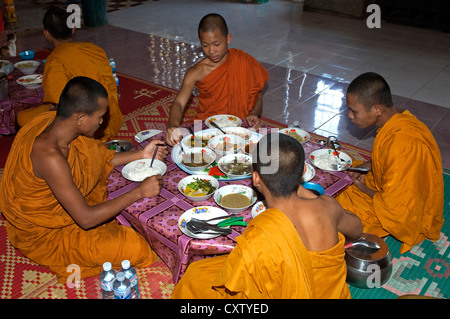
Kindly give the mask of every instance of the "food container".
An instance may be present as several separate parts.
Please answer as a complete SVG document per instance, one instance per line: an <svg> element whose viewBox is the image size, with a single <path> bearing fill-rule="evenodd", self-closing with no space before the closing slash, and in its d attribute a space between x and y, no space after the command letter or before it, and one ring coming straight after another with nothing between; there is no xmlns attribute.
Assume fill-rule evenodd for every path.
<svg viewBox="0 0 450 319"><path fill-rule="evenodd" d="M31 50L27 50L27 51L20 52L19 54L22 59L27 60L32 60L34 58L35 54L35 52Z"/></svg>
<svg viewBox="0 0 450 319"><path fill-rule="evenodd" d="M222 157L231 154L237 153L243 148L244 144L244 139L239 136L230 134L224 134L222 135L218 135L212 138L208 142L208 147L212 149L216 154L216 160L218 160Z"/></svg>
<svg viewBox="0 0 450 319"><path fill-rule="evenodd" d="M237 214L242 212L251 206L254 205L257 199L256 192L252 188L242 185L237 185L233 184L231 185L227 185L220 188L214 193L214 199L217 205L218 205L230 213ZM223 205L222 202L223 197L231 194L239 194L245 196L249 199L248 205L244 205L240 207L228 207Z"/></svg>
<svg viewBox="0 0 450 319"><path fill-rule="evenodd" d="M210 148L194 147L193 148L189 148L185 150L185 152L181 154L180 164L184 166L187 169L192 172L199 172L204 170L208 167L214 162L216 157L214 152Z"/></svg>
<svg viewBox="0 0 450 319"><path fill-rule="evenodd" d="M207 175L189 175L184 178L178 183L178 188L179 192L191 200L195 202L201 201L205 201L206 200L213 195L215 191L219 188L219 183L214 177ZM194 182L197 180L195 179L207 180L209 181L214 189L214 191L209 194L205 194L204 196L193 196L187 195L184 191L189 183Z"/></svg>
<svg viewBox="0 0 450 319"><path fill-rule="evenodd" d="M8 96L8 83L7 76L4 72L0 72L0 100L5 100Z"/></svg>
<svg viewBox="0 0 450 319"><path fill-rule="evenodd" d="M39 61L31 60L32 61L29 60L25 61L21 61L14 64L14 66L18 69L24 74L26 75L33 74L41 64Z"/></svg>
<svg viewBox="0 0 450 319"><path fill-rule="evenodd" d="M111 150L115 150L116 153L120 152L124 152L129 151L134 148L134 144L132 142L124 140L111 140L113 141L109 141L104 144L107 148Z"/></svg>
<svg viewBox="0 0 450 319"><path fill-rule="evenodd" d="M347 276L346 281L351 285L360 288L377 288L389 280L392 272L392 256L387 245L384 240L372 234L363 233L359 239L353 242L353 245L346 244L345 254L345 258L347 265Z"/></svg>

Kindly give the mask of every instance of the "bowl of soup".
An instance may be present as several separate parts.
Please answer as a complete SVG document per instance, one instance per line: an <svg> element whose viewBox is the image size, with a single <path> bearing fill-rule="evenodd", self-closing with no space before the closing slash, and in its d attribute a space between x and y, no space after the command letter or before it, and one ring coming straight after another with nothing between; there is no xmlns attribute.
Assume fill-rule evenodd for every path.
<svg viewBox="0 0 450 319"><path fill-rule="evenodd" d="M242 154L231 154L223 157L218 161L218 166L220 170L231 178L237 178L250 177L252 173L252 157L248 155Z"/></svg>
<svg viewBox="0 0 450 319"><path fill-rule="evenodd" d="M203 171L205 169L213 163L215 159L215 152L208 148L198 147L193 148L188 148L181 154L181 158L180 163L190 171L197 172Z"/></svg>
<svg viewBox="0 0 450 319"><path fill-rule="evenodd" d="M184 148L201 147L207 147L210 139L218 134L218 130L216 129L205 129L207 130L203 130L196 132L193 134L186 135L182 140L181 143L182 143Z"/></svg>
<svg viewBox="0 0 450 319"><path fill-rule="evenodd" d="M218 189L214 194L214 199L217 205L218 205L228 212L235 214L241 213L254 204L257 200L256 193L252 188L242 185L227 185Z"/></svg>

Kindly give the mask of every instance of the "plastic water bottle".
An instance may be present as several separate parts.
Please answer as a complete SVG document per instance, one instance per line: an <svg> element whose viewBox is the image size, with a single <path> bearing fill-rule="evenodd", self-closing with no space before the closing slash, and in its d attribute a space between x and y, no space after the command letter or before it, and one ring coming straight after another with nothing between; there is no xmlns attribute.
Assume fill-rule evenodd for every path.
<svg viewBox="0 0 450 319"><path fill-rule="evenodd" d="M119 80L116 73L113 73L113 76L115 80L117 88L117 91L118 99L120 99L120 93Z"/></svg>
<svg viewBox="0 0 450 319"><path fill-rule="evenodd" d="M121 262L122 268L120 271L125 273L126 278L130 280L131 288L131 299L140 299L140 296L138 282L138 277L136 271L131 265L129 260L125 260Z"/></svg>
<svg viewBox="0 0 450 319"><path fill-rule="evenodd" d="M116 64L113 58L109 58L110 64L112 68L112 73L116 73Z"/></svg>
<svg viewBox="0 0 450 319"><path fill-rule="evenodd" d="M103 265L103 270L100 275L101 286L102 294L103 299L114 299L114 295L113 284L115 280L116 276L116 272L112 267L111 263L106 261Z"/></svg>
<svg viewBox="0 0 450 319"><path fill-rule="evenodd" d="M117 299L130 299L131 291L131 285L130 281L126 278L125 273L121 271L120 270L117 274L116 279L113 286L114 288L114 298Z"/></svg>

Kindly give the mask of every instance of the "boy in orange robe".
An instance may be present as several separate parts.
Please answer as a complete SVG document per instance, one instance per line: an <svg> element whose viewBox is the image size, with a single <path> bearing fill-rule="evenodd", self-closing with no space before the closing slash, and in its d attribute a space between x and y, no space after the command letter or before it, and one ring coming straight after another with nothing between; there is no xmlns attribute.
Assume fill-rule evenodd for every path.
<svg viewBox="0 0 450 319"><path fill-rule="evenodd" d="M345 280L347 272L345 260L344 235L352 239L361 237L362 225L357 216L345 210L331 197L323 195L319 197L303 187L300 182L304 167L304 153L302 145L288 135L271 133L262 138L253 154L257 161L253 163L253 184L264 196L269 208L255 217L241 236L236 238L237 245L229 255L214 257L192 263L173 291L171 298L248 298L252 299L265 298L350 298L350 292ZM261 150L267 150L267 156L263 163ZM275 139L279 139L279 145L276 144Z"/></svg>
<svg viewBox="0 0 450 319"><path fill-rule="evenodd" d="M261 93L268 79L268 73L263 66L247 53L237 49L228 49L228 45L231 41L232 35L228 33L228 28L224 19L219 14L208 14L199 22L199 38L206 57L188 70L184 78L182 86L173 103L170 112L166 140L169 145L174 145L178 143L182 134L179 129L185 109L195 86L199 89L199 103L197 119L204 120L211 116L219 114L230 114L246 120L257 130L261 124L259 117L262 112L262 98Z"/></svg>
<svg viewBox="0 0 450 319"><path fill-rule="evenodd" d="M80 266L82 278L97 275L101 272L103 263L108 261L118 268L122 260L127 259L137 267L144 267L152 264L156 256L145 239L131 228L119 225L114 217L133 202L143 197L152 197L159 193L162 183L161 176L151 176L131 191L107 202L107 191L108 177L113 166L125 164L133 160L152 156L156 141L138 151L116 153L107 149L102 143L92 137L98 128L107 109L107 92L97 81L84 77L77 77L70 80L63 91L57 111L44 112L33 119L18 132L7 160L0 186L0 208L7 221L6 225L8 236L13 246L17 248L27 257L39 264L47 267L57 275L59 282L65 283L72 270L68 272L67 267L72 264ZM167 154L167 147L158 147L158 157L163 160Z"/></svg>
<svg viewBox="0 0 450 319"><path fill-rule="evenodd" d="M336 198L343 207L354 212L359 216L363 223L365 232L374 234L380 237L391 235L402 243L400 252L404 253L425 239L438 240L443 222L443 198L444 194L442 162L439 149L433 135L427 127L408 111L400 112L393 106L390 88L384 79L378 74L369 72L359 76L350 84L347 93L348 115L352 122L363 128L375 125L379 128L374 143L370 162L359 165L371 168L370 172L365 176L358 173L349 173L355 183Z"/></svg>
<svg viewBox="0 0 450 319"><path fill-rule="evenodd" d="M44 94L43 105L38 107L24 110L18 113L17 119L19 126L23 127L28 122L36 115L49 110L54 110L63 89L68 81L77 76L85 76L93 79L99 82L104 86L108 93L108 111L105 116L105 120L95 137L104 142L109 139L113 138L118 132L123 122L123 116L119 107L116 82L112 74L112 68L104 50L96 45L88 42L73 42L72 35L75 29L68 28L66 22L69 15L65 10L58 8L48 9L43 19L44 27L44 36L54 48L52 52L45 61L45 65L42 84Z"/></svg>

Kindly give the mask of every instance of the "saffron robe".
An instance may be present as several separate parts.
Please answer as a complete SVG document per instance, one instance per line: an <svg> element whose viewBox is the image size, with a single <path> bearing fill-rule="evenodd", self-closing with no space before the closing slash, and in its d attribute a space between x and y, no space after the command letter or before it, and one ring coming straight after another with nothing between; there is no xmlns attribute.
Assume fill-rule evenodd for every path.
<svg viewBox="0 0 450 319"><path fill-rule="evenodd" d="M35 139L54 119L56 112L46 112L37 116L19 131L14 141L6 163L0 186L0 208L7 221L6 227L9 239L13 246L19 249L21 253L38 264L47 267L57 275L59 282L65 283L71 272L67 272L67 266L75 264L81 267L81 278L97 275L102 271L102 263L109 261L118 269L122 260L127 259L136 267L144 267L152 264L156 256L145 239L130 227L121 226L114 220L89 230L84 230L78 226L56 199L45 180L35 177L30 156ZM95 205L104 202L108 196L106 190L109 174L113 167L111 160L115 152L107 149L99 140L80 136L70 143L68 161L75 183L89 205Z"/></svg>
<svg viewBox="0 0 450 319"><path fill-rule="evenodd" d="M203 79L195 84L199 92L199 101L198 112L196 116L199 119L204 120L211 116L221 114L227 114L234 115L242 119L246 117L253 108L257 100L269 77L266 69L250 55L239 49L229 49L229 54L225 61Z"/></svg>
<svg viewBox="0 0 450 319"><path fill-rule="evenodd" d="M104 135L100 138L103 142L115 136L118 132L123 122L123 116L119 107L116 82L112 74L112 69L108 58L104 50L96 45L88 42L72 42L58 45L51 53L46 60L45 65L42 84L44 94L43 105L38 107L24 110L18 113L17 122L22 127L35 116L50 109L50 104L58 104L62 92L68 81L77 76L85 76L94 79L103 85L108 93L108 111L105 117Z"/></svg>
<svg viewBox="0 0 450 319"><path fill-rule="evenodd" d="M346 266L344 256L344 236L339 234L339 242L335 247L323 252L309 252L302 242L295 228L287 216L277 209L268 209L252 220L243 234L236 238L237 245L230 254L201 260L189 265L186 272L174 289L171 298L187 299L192 298L248 298L252 299L269 298L285 299L290 298L350 298L349 289L345 281L346 277Z"/></svg>
<svg viewBox="0 0 450 319"><path fill-rule="evenodd" d="M364 178L364 184L377 192L373 199L359 190L356 186L352 185L335 199L346 209L353 212L359 216L364 226L364 232L374 234L380 237L391 235L402 242L400 253L407 252L415 245L426 239L436 240L440 238L440 230L443 224L443 170L439 148L431 132L427 127L408 111L394 115L385 125L378 130L371 155L372 169Z"/></svg>

